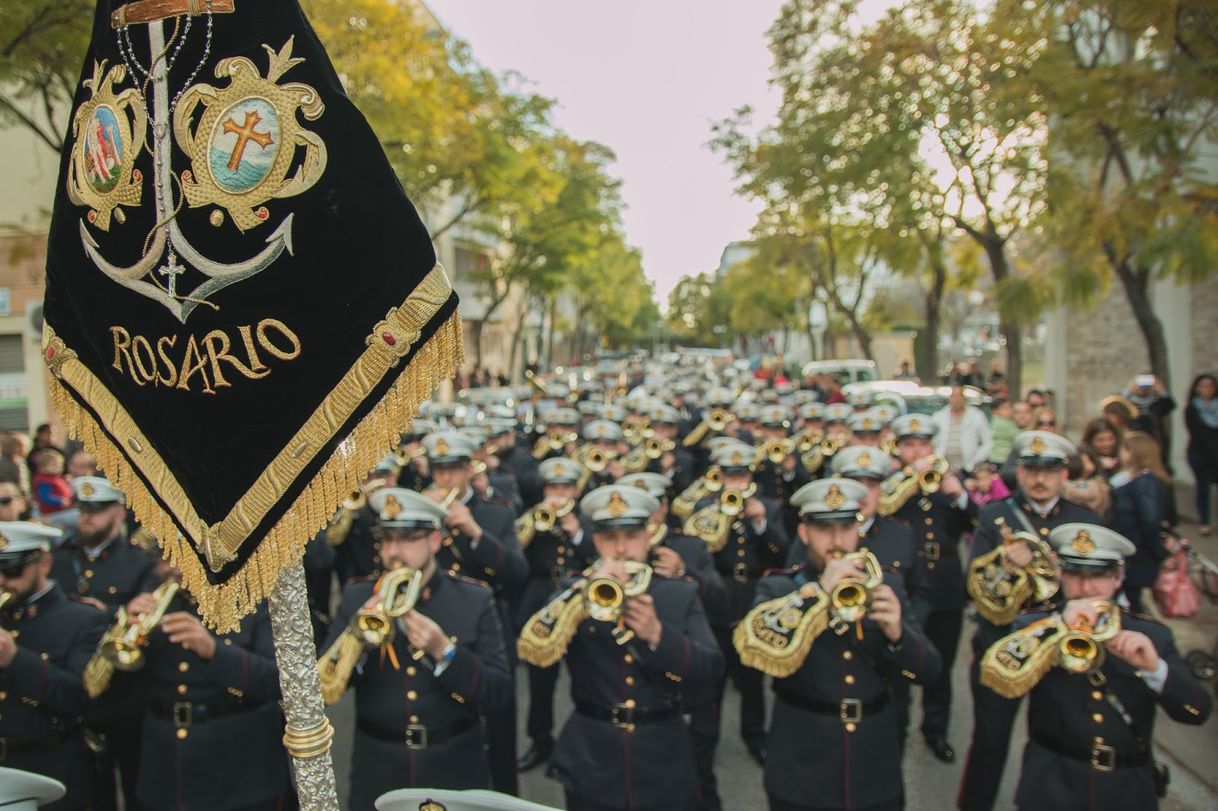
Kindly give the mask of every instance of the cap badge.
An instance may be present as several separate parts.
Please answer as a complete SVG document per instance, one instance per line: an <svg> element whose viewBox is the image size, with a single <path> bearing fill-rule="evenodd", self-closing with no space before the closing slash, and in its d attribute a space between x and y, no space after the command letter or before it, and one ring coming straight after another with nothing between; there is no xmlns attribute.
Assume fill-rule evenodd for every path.
<svg viewBox="0 0 1218 811"><path fill-rule="evenodd" d="M730 462L734 466L738 466L743 464L743 455L738 451L732 453Z"/></svg>
<svg viewBox="0 0 1218 811"><path fill-rule="evenodd" d="M825 505L831 510L839 510L846 502L846 498L837 484L831 486L823 500Z"/></svg>
<svg viewBox="0 0 1218 811"><path fill-rule="evenodd" d="M870 431L874 429L874 424L871 418L865 418L862 422L862 429L865 431Z"/></svg>
<svg viewBox="0 0 1218 811"><path fill-rule="evenodd" d="M859 467L867 468L872 465L872 459L868 452L864 451L858 456L857 463Z"/></svg>
<svg viewBox="0 0 1218 811"><path fill-rule="evenodd" d="M1088 555L1095 551L1096 545L1086 530L1080 530L1071 543L1071 550L1075 553L1081 555Z"/></svg>
<svg viewBox="0 0 1218 811"><path fill-rule="evenodd" d="M919 419L913 419L909 421L908 428L911 433L916 433L921 431L921 425Z"/></svg>
<svg viewBox="0 0 1218 811"><path fill-rule="evenodd" d="M619 517L626 513L629 508L627 504L619 492L614 492L606 506L606 511L613 517Z"/></svg>
<svg viewBox="0 0 1218 811"><path fill-rule="evenodd" d="M8 545L8 540L0 533L0 551L4 550Z"/></svg>
<svg viewBox="0 0 1218 811"><path fill-rule="evenodd" d="M1029 449L1032 454L1038 456L1044 453L1047 449L1047 445L1041 437L1038 436L1033 438L1032 442L1030 444Z"/></svg>
<svg viewBox="0 0 1218 811"><path fill-rule="evenodd" d="M81 495L87 498L92 497L96 492L96 490L92 484L88 482L84 482L81 487Z"/></svg>
<svg viewBox="0 0 1218 811"><path fill-rule="evenodd" d="M395 496L391 495L387 497L382 513L384 517L390 520L395 520L402 511L402 506Z"/></svg>
<svg viewBox="0 0 1218 811"><path fill-rule="evenodd" d="M437 440L434 447L434 451L436 455L441 456L447 455L450 451L450 447L446 441L442 439Z"/></svg>
<svg viewBox="0 0 1218 811"><path fill-rule="evenodd" d="M552 474L555 477L562 477L565 475L566 471L565 465L561 463L553 465Z"/></svg>

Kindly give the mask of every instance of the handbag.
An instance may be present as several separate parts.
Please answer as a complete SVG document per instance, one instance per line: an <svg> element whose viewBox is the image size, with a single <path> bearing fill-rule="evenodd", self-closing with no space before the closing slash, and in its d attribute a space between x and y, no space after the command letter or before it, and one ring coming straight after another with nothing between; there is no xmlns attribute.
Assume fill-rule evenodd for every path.
<svg viewBox="0 0 1218 811"><path fill-rule="evenodd" d="M1189 618L1195 616L1200 606L1199 592L1189 576L1189 562L1187 551L1183 548L1171 554L1162 564L1153 587L1154 599L1162 616L1173 618Z"/></svg>

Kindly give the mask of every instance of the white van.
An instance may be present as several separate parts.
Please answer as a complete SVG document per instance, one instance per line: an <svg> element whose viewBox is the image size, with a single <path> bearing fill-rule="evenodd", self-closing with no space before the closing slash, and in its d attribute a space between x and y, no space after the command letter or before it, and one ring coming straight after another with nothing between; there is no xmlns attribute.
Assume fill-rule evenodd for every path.
<svg viewBox="0 0 1218 811"><path fill-rule="evenodd" d="M850 359L848 360L834 360L812 361L803 366L801 372L804 377L823 374L836 378L844 386L851 383L872 381L877 379L876 363L870 360L862 359Z"/></svg>

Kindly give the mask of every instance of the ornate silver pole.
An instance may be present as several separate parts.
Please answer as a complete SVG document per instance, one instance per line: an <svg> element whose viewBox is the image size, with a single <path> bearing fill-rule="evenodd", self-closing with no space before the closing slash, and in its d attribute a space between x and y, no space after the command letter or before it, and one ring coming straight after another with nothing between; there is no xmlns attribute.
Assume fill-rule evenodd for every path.
<svg viewBox="0 0 1218 811"><path fill-rule="evenodd" d="M325 714L315 656L311 621L307 600L303 565L299 563L281 570L274 592L268 600L287 725L283 743L292 757L301 811L339 811L335 779L330 751L334 730Z"/></svg>

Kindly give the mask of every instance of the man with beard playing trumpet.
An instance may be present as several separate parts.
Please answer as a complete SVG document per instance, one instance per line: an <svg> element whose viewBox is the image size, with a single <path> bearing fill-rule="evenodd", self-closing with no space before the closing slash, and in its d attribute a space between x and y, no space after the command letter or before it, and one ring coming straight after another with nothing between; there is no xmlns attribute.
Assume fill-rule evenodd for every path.
<svg viewBox="0 0 1218 811"><path fill-rule="evenodd" d="M391 789L416 786L458 789L491 787L491 778L480 715L508 704L512 685L493 593L486 585L439 569L436 561L446 514L444 508L416 492L386 487L369 497L382 533L381 554L389 574L404 567L414 571L418 581L417 601L402 614L392 606L395 595L378 594L378 587L389 575L353 583L345 588L320 665L324 693L330 702L338 700L350 679L356 690L356 727L351 776L350 809L370 811L376 798ZM356 636L353 624L378 614L388 627L379 640ZM337 653L354 642L356 662ZM347 660L331 668L332 655ZM381 642L379 648L363 649L368 642Z"/></svg>
<svg viewBox="0 0 1218 811"><path fill-rule="evenodd" d="M1018 808L1068 811L1119 808L1155 810L1166 786L1166 771L1152 759L1155 716L1158 706L1173 720L1192 725L1204 724L1212 708L1208 691L1194 679L1176 648L1171 630L1154 620L1119 609L1114 602L1122 583L1124 560L1136 552L1133 543L1117 533L1095 524L1073 523L1054 527L1047 539L1056 554L1064 605L1060 613L1028 612L1015 620L1015 632L994 644L982 661L982 681L1004 695L1021 695L1030 690L1028 713L1029 737L1015 799Z"/></svg>
<svg viewBox="0 0 1218 811"><path fill-rule="evenodd" d="M552 774L564 785L567 809L694 809L697 799L697 780L690 740L680 713L682 693L717 682L723 663L692 581L654 576L646 563L651 550L651 520L659 505L651 495L635 487L612 485L594 490L581 500L580 509L593 523L593 542L602 562L585 575L605 582L593 592L584 579L564 583L565 589L525 625L520 642L521 657L538 663L567 659L575 710L560 735L551 764ZM617 590L620 596L606 606L603 593ZM552 624L555 615L569 618L567 623ZM588 613L589 604L603 621Z"/></svg>
<svg viewBox="0 0 1218 811"><path fill-rule="evenodd" d="M776 703L768 736L764 784L772 811L855 808L884 811L903 808L899 711L892 697L893 681L906 680L925 685L937 678L941 659L911 615L901 575L883 570L871 552L860 552L859 512L869 493L861 483L841 478L826 478L807 485L792 497L802 519L797 533L807 549L807 564L762 578L757 589L757 603L738 627L733 638L742 663L775 677Z"/></svg>

